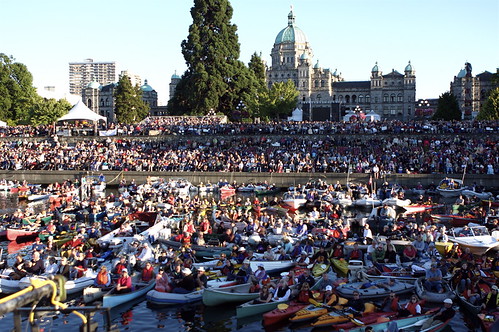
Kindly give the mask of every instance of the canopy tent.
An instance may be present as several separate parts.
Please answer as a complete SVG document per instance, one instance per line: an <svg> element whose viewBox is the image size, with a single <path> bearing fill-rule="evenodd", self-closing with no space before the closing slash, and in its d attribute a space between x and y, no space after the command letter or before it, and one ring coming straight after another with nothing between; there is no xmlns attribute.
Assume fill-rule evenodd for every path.
<svg viewBox="0 0 499 332"><path fill-rule="evenodd" d="M379 121L381 120L381 116L372 110L365 115L367 121L372 121L370 122Z"/></svg>
<svg viewBox="0 0 499 332"><path fill-rule="evenodd" d="M292 116L290 117L288 117L288 121L299 121L297 122L303 121L303 110L297 108L292 112Z"/></svg>
<svg viewBox="0 0 499 332"><path fill-rule="evenodd" d="M73 107L68 113L57 120L58 122L63 121L89 120L91 121L98 122L99 120L107 122L107 118L96 113L91 110L80 100Z"/></svg>
<svg viewBox="0 0 499 332"><path fill-rule="evenodd" d="M3 121L0 121L0 127L7 127L7 123Z"/></svg>

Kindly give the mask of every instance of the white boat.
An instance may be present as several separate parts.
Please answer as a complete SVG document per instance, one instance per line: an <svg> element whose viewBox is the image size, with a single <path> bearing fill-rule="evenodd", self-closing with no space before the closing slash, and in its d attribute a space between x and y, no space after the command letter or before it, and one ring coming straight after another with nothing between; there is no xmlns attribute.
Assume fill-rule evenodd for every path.
<svg viewBox="0 0 499 332"><path fill-rule="evenodd" d="M476 255L482 255L488 251L499 247L499 241L495 238L490 235L486 227L471 223L469 223L467 228L463 227L453 228L449 231L449 240L455 243L457 243L462 247L466 248L470 248L471 252Z"/></svg>
<svg viewBox="0 0 499 332"><path fill-rule="evenodd" d="M344 193L336 192L333 196L331 203L336 204L338 204L344 207L352 206L353 204L353 202L349 195L348 195Z"/></svg>
<svg viewBox="0 0 499 332"><path fill-rule="evenodd" d="M306 204L307 200L305 195L301 193L295 192L286 192L283 196L282 201L286 206L292 209L298 209Z"/></svg>
<svg viewBox="0 0 499 332"><path fill-rule="evenodd" d="M247 185L238 187L236 191L245 193L254 192L255 190L255 186L253 184L249 184Z"/></svg>
<svg viewBox="0 0 499 332"><path fill-rule="evenodd" d="M6 268L8 269L3 270L1 274L0 275L0 293L5 294L11 294L16 292L20 290L19 281L21 280L14 280L9 277L10 273L14 272L14 270L10 268Z"/></svg>
<svg viewBox="0 0 499 332"><path fill-rule="evenodd" d="M444 292L440 293L429 291L424 287L424 277L420 277L416 282L416 293L420 299L424 299L428 302L438 303L442 303L446 298L455 299L455 293L450 287L448 283L444 280L442 281L442 285Z"/></svg>
<svg viewBox="0 0 499 332"><path fill-rule="evenodd" d="M438 193L442 196L445 197L456 197L460 195L464 189L463 185L463 181L458 179L448 178L446 177L440 182L437 188Z"/></svg>
<svg viewBox="0 0 499 332"><path fill-rule="evenodd" d="M291 260L283 260L285 261L277 260L271 261L258 260L254 260L250 261L250 266L253 272L258 270L258 266L261 264L263 265L266 272L269 273L277 272L286 271L290 269L294 266L295 266L295 262Z"/></svg>
<svg viewBox="0 0 499 332"><path fill-rule="evenodd" d="M392 198L387 198L382 201L382 204L385 205L385 204L389 206L396 207L403 207L407 206L411 204L411 200L409 199L400 199L396 197L390 197Z"/></svg>
<svg viewBox="0 0 499 332"><path fill-rule="evenodd" d="M34 201L47 200L49 199L51 195L49 194L32 194L27 196L28 201Z"/></svg>
<svg viewBox="0 0 499 332"><path fill-rule="evenodd" d="M490 192L478 192L471 190L467 189L463 189L461 193L462 195L470 197L476 197L481 200L485 200L489 199L494 195Z"/></svg>
<svg viewBox="0 0 499 332"><path fill-rule="evenodd" d="M77 293L83 291L87 287L93 285L97 273L92 270L87 270L84 276L73 280L67 280L65 284L65 288L68 295ZM23 289L31 285L31 279L35 278L36 279L41 279L45 280L48 276L42 275L40 276L26 277L22 278L19 282L19 288Z"/></svg>
<svg viewBox="0 0 499 332"><path fill-rule="evenodd" d="M134 300L143 296L149 292L150 290L154 288L156 281L155 282L155 278L147 283L133 283L134 289L132 292L120 294L113 293L113 290L104 295L103 300L103 307L111 308L116 307L120 305Z"/></svg>
<svg viewBox="0 0 499 332"><path fill-rule="evenodd" d="M375 197L366 195L364 197L354 200L352 204L355 206L360 207L376 207L381 205L382 203L383 202Z"/></svg>

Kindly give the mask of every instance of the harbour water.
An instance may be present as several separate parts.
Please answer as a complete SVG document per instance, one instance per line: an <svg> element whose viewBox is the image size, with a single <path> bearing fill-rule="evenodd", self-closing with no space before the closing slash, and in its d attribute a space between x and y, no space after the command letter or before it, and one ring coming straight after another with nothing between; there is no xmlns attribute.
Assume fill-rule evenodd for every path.
<svg viewBox="0 0 499 332"><path fill-rule="evenodd" d="M143 298L135 302L112 309L111 314L112 323L121 331L151 331L155 330L174 331L242 331L248 332L257 331L312 331L312 327L308 325L297 326L288 324L264 329L260 315L241 320L236 319L235 306L206 307L200 302L187 305L158 308L148 306L147 302ZM80 318L73 314L48 314L36 319L41 331L74 331L79 330L81 323ZM471 331L480 331L476 321L470 314L458 310L455 317L445 331L454 331L458 332ZM18 205L17 198L13 195L0 195L0 213L8 213L14 210ZM0 319L0 331L11 331L14 325L13 314L11 313ZM102 314L98 313L93 318L99 325L103 327L104 319ZM0 247L6 252L14 247L7 242L1 242ZM23 330L26 330L27 318L23 318ZM329 331L329 327L320 331Z"/></svg>

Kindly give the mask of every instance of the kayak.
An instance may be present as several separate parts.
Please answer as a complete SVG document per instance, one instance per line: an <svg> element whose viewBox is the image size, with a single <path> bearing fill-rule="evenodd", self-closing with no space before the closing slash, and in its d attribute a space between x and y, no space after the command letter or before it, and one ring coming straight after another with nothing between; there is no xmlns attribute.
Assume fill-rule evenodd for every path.
<svg viewBox="0 0 499 332"><path fill-rule="evenodd" d="M203 303L207 306L214 306L222 304L231 303L240 303L255 299L259 296L259 292L253 293L248 292L252 284L246 283L227 287L217 288L206 288L202 296Z"/></svg>
<svg viewBox="0 0 499 332"><path fill-rule="evenodd" d="M412 292L415 288L414 283L410 283L401 281L396 281L394 285L386 288L381 287L377 287L375 282L368 281L367 283L372 283L374 287L362 288L361 287L366 285L366 281L362 281L360 282L343 284L338 286L336 290L339 295L346 298L353 298L354 291L358 291L360 294L362 299L371 299L384 298L390 294L390 292L394 292L396 294L402 294Z"/></svg>
<svg viewBox="0 0 499 332"><path fill-rule="evenodd" d="M354 319L354 315L351 313L343 312L338 310L323 315L319 317L316 321L311 324L314 327L331 326L329 325L343 323L351 320Z"/></svg>
<svg viewBox="0 0 499 332"><path fill-rule="evenodd" d="M349 269L348 268L348 263L346 260L342 259L332 259L333 266L339 276L347 276L348 274Z"/></svg>
<svg viewBox="0 0 499 332"><path fill-rule="evenodd" d="M378 332L383 331L388 331L389 327L396 324L397 328L395 331L408 330L420 330L424 322L428 319L435 315L433 312L433 314L423 315L403 318L397 319L390 319L384 322L373 324L368 325L373 327L373 331ZM432 325L430 328L423 331L433 332L440 331L447 326L449 321L441 322L435 325ZM366 326L356 326L358 327L348 330L351 332L364 332Z"/></svg>
<svg viewBox="0 0 499 332"><path fill-rule="evenodd" d="M397 315L398 315L398 312L373 312L369 313L362 317L360 317L357 319L365 325L369 325L383 322L387 320L387 319L391 319ZM342 329L344 330L348 330L358 327L358 322L357 324L351 321L340 324L333 325L334 330L338 330Z"/></svg>
<svg viewBox="0 0 499 332"><path fill-rule="evenodd" d="M295 323L307 321L315 318L319 317L328 313L328 309L323 307L317 307L313 305L308 305L308 306L300 310L291 318L290 319L291 322Z"/></svg>
<svg viewBox="0 0 499 332"><path fill-rule="evenodd" d="M329 264L325 264L317 263L313 265L312 270L312 275L315 277L321 276L322 274L326 272L330 269L330 265Z"/></svg>
<svg viewBox="0 0 499 332"><path fill-rule="evenodd" d="M280 304L277 308L272 310L268 312L263 315L263 325L268 326L272 325L287 319L307 306L307 304L303 304L292 302L289 304Z"/></svg>
<svg viewBox="0 0 499 332"><path fill-rule="evenodd" d="M107 307L111 308L116 307L124 303L130 302L144 295L152 289L154 288L156 282L155 278L147 283L140 283L134 284L135 289L131 292L122 294L116 294L111 291L104 295L103 300L103 307Z"/></svg>

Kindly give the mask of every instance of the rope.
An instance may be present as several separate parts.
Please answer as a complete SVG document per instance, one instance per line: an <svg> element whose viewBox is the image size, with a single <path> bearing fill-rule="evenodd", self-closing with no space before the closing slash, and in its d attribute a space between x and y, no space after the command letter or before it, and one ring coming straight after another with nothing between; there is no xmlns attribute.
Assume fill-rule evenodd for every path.
<svg viewBox="0 0 499 332"><path fill-rule="evenodd" d="M118 175L110 181L106 182L109 183L111 183L118 179L118 177L122 176L123 177L124 170L123 172L123 170L119 173L118 174Z"/></svg>

